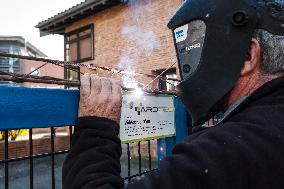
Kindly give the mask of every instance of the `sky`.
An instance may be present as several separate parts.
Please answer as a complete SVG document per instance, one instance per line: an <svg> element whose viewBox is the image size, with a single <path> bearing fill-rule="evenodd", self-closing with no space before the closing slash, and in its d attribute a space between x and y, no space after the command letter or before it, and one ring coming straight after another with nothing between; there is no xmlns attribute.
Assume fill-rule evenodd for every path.
<svg viewBox="0 0 284 189"><path fill-rule="evenodd" d="M60 60L64 60L64 40L63 36L57 35L51 35L40 37L39 30L35 27L38 23L51 17L83 1L84 0L1 0L0 13L0 35L21 36L38 48L43 52L50 58Z"/></svg>

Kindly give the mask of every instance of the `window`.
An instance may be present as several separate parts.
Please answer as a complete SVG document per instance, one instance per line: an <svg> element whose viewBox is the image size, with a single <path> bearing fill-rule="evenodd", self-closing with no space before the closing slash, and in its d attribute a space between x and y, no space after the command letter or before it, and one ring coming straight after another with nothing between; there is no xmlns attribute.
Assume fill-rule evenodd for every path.
<svg viewBox="0 0 284 189"><path fill-rule="evenodd" d="M158 84L158 86L159 90L164 91L173 91L175 90L175 86L179 83L177 81L171 80L159 79ZM176 69L174 68L167 71L167 72L162 75L162 77L169 79L177 79ZM159 75L163 72L164 72L164 68L163 70L158 70L153 72L154 74Z"/></svg>
<svg viewBox="0 0 284 189"><path fill-rule="evenodd" d="M175 89L178 84L178 82L173 80L168 80L166 85L167 87L167 91L175 91ZM169 79L177 79L177 77L176 73L168 73L170 74L166 74L166 78Z"/></svg>
<svg viewBox="0 0 284 189"><path fill-rule="evenodd" d="M94 59L94 42L93 38L94 32L93 25L88 25L84 27L66 34L65 37L65 60L67 61L71 61L82 62L92 60ZM66 70L66 72L65 77L70 80L76 80L79 78L79 74L73 71Z"/></svg>

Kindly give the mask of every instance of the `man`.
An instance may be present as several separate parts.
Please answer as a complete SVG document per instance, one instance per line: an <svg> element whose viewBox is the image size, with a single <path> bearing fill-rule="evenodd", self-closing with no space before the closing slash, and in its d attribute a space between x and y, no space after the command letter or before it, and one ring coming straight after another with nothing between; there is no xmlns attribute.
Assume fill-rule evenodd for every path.
<svg viewBox="0 0 284 189"><path fill-rule="evenodd" d="M243 0L236 1L220 0L191 0L185 2L169 24L170 28L174 30L176 47L183 81L179 86L179 92L181 97L192 117L196 127L220 111L225 111L225 118L215 126L193 134L175 147L172 155L163 159L159 170L144 176L139 180L124 186L120 173L120 166L121 144L118 138L121 100L121 89L117 82L92 75L86 75L82 78L81 97L78 124L73 138L71 150L64 164L63 171L63 188L67 189L116 188L145 188L170 189L174 188L205 189L240 189L253 188L257 189L284 188L284 165L282 161L284 153L284 0L267 0L263 1Z"/></svg>

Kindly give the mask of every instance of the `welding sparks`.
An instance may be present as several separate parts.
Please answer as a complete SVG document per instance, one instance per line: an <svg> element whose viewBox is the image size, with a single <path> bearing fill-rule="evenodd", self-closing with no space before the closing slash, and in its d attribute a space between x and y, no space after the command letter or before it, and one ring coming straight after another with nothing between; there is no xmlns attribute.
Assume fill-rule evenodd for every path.
<svg viewBox="0 0 284 189"><path fill-rule="evenodd" d="M135 97L140 98L143 94L144 93L141 88L136 88L138 89L135 89L133 93L134 93Z"/></svg>

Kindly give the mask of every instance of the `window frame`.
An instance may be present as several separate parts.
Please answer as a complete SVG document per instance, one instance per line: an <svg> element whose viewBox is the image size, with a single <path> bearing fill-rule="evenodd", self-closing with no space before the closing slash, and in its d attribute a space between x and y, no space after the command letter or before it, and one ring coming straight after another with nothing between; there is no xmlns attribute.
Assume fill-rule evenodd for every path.
<svg viewBox="0 0 284 189"><path fill-rule="evenodd" d="M166 82L162 79L158 79L158 84L157 82L158 88L159 90L164 91L168 91L167 86L167 82ZM170 69L161 76L164 77L165 77L170 74L176 74L177 76L177 70L176 68L172 68ZM153 74L158 75L159 75L167 69L160 69L152 71Z"/></svg>
<svg viewBox="0 0 284 189"><path fill-rule="evenodd" d="M77 40L76 38L77 48L77 60L74 60L74 62L82 63L83 62L90 61L95 59L95 55L94 40L94 24L89 24L74 30L70 32L64 34L64 60L67 61L67 49L66 47L68 43L67 42L67 37L71 36L75 34L76 34ZM84 36L80 37L80 33L90 29L91 31L90 35L91 39L91 57L80 59L80 39L86 37ZM68 70L65 66L64 73L64 77L65 79L69 79L71 70ZM78 80L80 80L80 73L78 73L77 78L78 76ZM80 68L77 69L80 70Z"/></svg>
<svg viewBox="0 0 284 189"><path fill-rule="evenodd" d="M75 38L77 45L77 60L73 60L76 62L80 63L92 60L96 59L95 58L94 53L95 55L94 42L94 24L89 24L80 28L67 33L65 33L64 38L64 58L66 62L67 51L66 46L67 45L69 41L67 41L67 37L69 37L73 35L76 35L76 40ZM91 39L91 57L84 58L80 58L80 42L83 38L84 39L88 37L92 38ZM89 36L85 35L80 37L80 33L84 31L89 30L90 28L91 32Z"/></svg>

